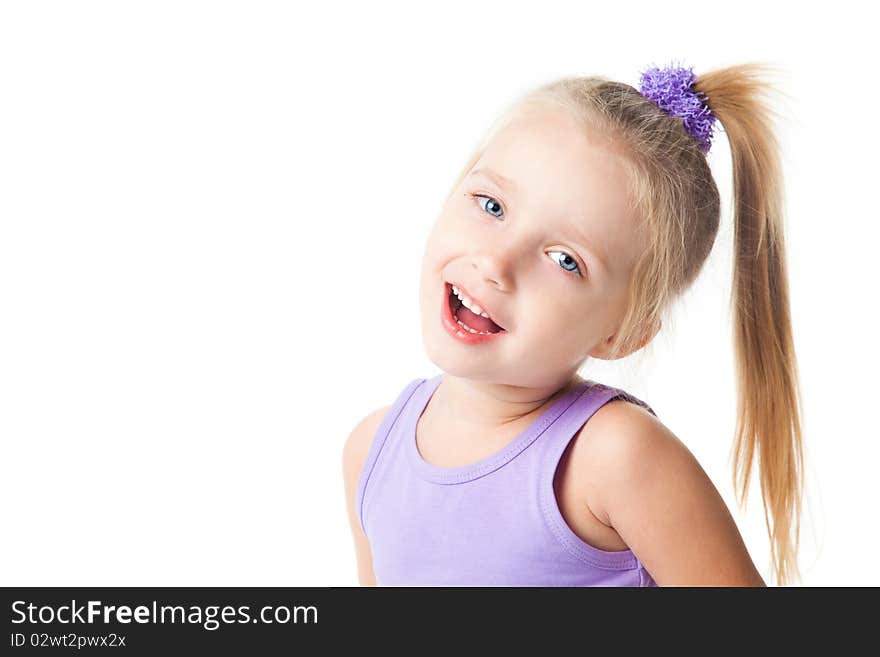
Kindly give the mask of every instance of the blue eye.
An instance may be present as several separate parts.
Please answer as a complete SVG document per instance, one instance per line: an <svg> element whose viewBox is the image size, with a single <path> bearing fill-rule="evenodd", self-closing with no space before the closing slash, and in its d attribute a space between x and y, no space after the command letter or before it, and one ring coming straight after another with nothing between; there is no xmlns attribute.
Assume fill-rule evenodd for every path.
<svg viewBox="0 0 880 657"><path fill-rule="evenodd" d="M563 261L567 264L572 265L574 269L568 269L563 263L562 268L566 270L566 271L575 272L580 276L582 276L578 263L568 253L560 251L551 251L547 254L561 254L563 257Z"/></svg>
<svg viewBox="0 0 880 657"><path fill-rule="evenodd" d="M569 272L576 273L577 276L583 277L580 267L575 259L568 253L561 251L552 251L547 254L561 254L564 258L565 264L561 265L564 270ZM486 209L490 204L503 213L500 203L495 199L489 196L476 194L470 194L475 199L477 204L483 211L488 211ZM481 201L482 198L489 202L484 205ZM493 216L497 217L499 216L490 211L487 212ZM573 269L568 268L566 265L573 266Z"/></svg>
<svg viewBox="0 0 880 657"><path fill-rule="evenodd" d="M496 208L503 213L501 206L498 201L493 198L488 196L478 195L474 194L473 197L476 201L479 207L485 211L487 210L480 201L480 199L485 199L491 203ZM493 216L497 217L500 216L495 214L490 211L489 213ZM486 205L489 206L488 202Z"/></svg>

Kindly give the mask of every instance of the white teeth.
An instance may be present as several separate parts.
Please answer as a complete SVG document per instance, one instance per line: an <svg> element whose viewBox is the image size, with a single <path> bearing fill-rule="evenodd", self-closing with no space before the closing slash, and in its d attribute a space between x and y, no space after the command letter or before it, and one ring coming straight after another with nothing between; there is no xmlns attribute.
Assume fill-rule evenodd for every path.
<svg viewBox="0 0 880 657"><path fill-rule="evenodd" d="M477 331L464 324L461 320L457 320L457 322L461 327L474 334L488 335L492 332L487 332Z"/></svg>
<svg viewBox="0 0 880 657"><path fill-rule="evenodd" d="M477 304L468 297L462 294L456 286L452 285L453 291L456 295L468 309L475 314L480 315L485 318L491 319L489 315Z"/></svg>

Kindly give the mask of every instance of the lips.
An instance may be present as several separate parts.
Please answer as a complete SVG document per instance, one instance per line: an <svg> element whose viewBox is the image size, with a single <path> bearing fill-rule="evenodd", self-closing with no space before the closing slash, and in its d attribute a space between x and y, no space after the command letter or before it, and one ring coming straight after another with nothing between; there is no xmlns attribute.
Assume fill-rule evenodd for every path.
<svg viewBox="0 0 880 657"><path fill-rule="evenodd" d="M448 281L447 284L451 286L454 285L461 292L463 296L467 296L470 300L482 308L483 311L488 314L493 322L502 329L506 331L506 328L497 320L494 312L482 301L474 296L462 285L456 282Z"/></svg>
<svg viewBox="0 0 880 657"><path fill-rule="evenodd" d="M493 343L508 334L506 330L502 330L495 333L472 333L464 329L458 324L454 315L450 300L455 298L452 293L451 284L444 282L444 289L446 293L443 297L441 302L440 313L441 324L447 334L459 343L471 346L483 345L489 343Z"/></svg>

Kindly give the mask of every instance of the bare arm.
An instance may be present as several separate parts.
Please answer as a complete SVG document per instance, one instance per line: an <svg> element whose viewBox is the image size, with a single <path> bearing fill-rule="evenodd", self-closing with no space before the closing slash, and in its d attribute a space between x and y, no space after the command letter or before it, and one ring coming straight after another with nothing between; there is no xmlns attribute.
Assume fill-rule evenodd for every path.
<svg viewBox="0 0 880 657"><path fill-rule="evenodd" d="M598 459L597 475L591 487L590 508L604 522L615 529L660 586L766 586L751 559L733 518L718 491L687 447L653 415L627 402L613 401L600 408L586 426L598 420L598 426L592 428L590 437L592 458Z"/></svg>
<svg viewBox="0 0 880 657"><path fill-rule="evenodd" d="M343 475L348 519L354 542L359 582L360 586L376 586L376 579L373 572L371 552L368 540L361 527L355 503L358 480L374 436L384 416L390 407L385 407L375 411L361 420L353 430L343 446Z"/></svg>

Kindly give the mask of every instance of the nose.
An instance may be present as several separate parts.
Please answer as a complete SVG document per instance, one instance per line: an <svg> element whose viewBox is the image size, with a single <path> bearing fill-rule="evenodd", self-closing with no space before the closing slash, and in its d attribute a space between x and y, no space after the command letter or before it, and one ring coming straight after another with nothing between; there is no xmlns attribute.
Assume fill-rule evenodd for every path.
<svg viewBox="0 0 880 657"><path fill-rule="evenodd" d="M516 258L510 251L504 252L498 247L489 245L478 253L472 256L471 265L475 271L476 276L488 286L494 287L500 291L507 291L512 286L512 265Z"/></svg>
<svg viewBox="0 0 880 657"><path fill-rule="evenodd" d="M475 275L488 286L501 291L512 291L516 278L528 268L536 265L531 259L540 238L534 231L529 231L523 223L516 226L509 224L503 234L499 232L489 235L472 236L471 242L470 261Z"/></svg>

